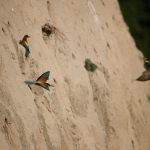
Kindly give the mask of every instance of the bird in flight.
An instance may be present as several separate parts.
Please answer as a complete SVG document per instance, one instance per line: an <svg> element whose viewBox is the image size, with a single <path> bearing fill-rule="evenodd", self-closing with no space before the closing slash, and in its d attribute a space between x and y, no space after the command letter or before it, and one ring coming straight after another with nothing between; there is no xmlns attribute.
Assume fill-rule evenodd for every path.
<svg viewBox="0 0 150 150"><path fill-rule="evenodd" d="M150 80L150 59L146 58L143 58L144 62L148 64L148 66L146 70L147 71L144 71L140 77L135 80L140 81L145 81Z"/></svg>
<svg viewBox="0 0 150 150"><path fill-rule="evenodd" d="M29 49L29 47L27 39L28 38L30 37L27 35L25 35L22 40L23 41L20 40L19 44L20 44L25 47L26 51L25 55L26 57L27 58L30 52Z"/></svg>
<svg viewBox="0 0 150 150"><path fill-rule="evenodd" d="M50 71L48 71L44 73L35 81L25 81L24 83L28 84L26 85L30 85L34 84L42 87L48 90L49 91L51 90L48 88L52 86L53 87L55 86L48 84L50 83L47 83L45 82L49 79Z"/></svg>

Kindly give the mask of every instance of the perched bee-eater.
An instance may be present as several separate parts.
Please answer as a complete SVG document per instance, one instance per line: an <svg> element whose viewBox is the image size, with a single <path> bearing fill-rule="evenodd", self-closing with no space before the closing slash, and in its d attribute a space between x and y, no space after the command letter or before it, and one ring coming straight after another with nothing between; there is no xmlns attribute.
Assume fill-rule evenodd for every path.
<svg viewBox="0 0 150 150"><path fill-rule="evenodd" d="M143 58L144 62L148 64L148 66L146 70L146 71L143 72L141 76L137 79L135 80L141 81L145 81L150 80L150 59L146 58Z"/></svg>
<svg viewBox="0 0 150 150"><path fill-rule="evenodd" d="M46 83L46 82L49 78L50 71L48 71L44 73L35 81L25 81L24 83L28 84L26 85L30 85L34 84L42 87L48 90L49 91L50 91L49 87L52 86L53 87L55 86L48 84L50 83Z"/></svg>
<svg viewBox="0 0 150 150"><path fill-rule="evenodd" d="M20 44L25 47L26 51L25 55L26 57L27 58L30 52L29 49L29 47L27 39L28 38L30 37L27 35L25 35L22 40L23 41L20 40L19 44Z"/></svg>

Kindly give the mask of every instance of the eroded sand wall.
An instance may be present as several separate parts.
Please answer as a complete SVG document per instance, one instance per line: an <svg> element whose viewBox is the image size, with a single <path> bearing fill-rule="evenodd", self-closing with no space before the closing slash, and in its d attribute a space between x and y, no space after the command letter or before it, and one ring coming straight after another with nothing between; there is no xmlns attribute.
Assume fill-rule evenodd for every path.
<svg viewBox="0 0 150 150"><path fill-rule="evenodd" d="M133 40L124 22L117 0L60 0L62 1L54 0L43 1L37 0L0 0L0 17L1 21L0 26L0 104L0 149L3 150L98 150L150 150L150 133L149 129L150 125L150 106L148 97L150 91L148 82L141 83L133 80L141 75L144 70L141 52L137 49ZM56 87L50 88L50 92L40 87L33 85L30 88L22 82L29 80L36 80L40 75L46 71L50 71L49 83ZM45 23L49 23L65 34L68 40L60 40L54 33L43 38L42 27ZM30 50L29 58L25 59L25 49L18 42L27 34L32 37L28 39ZM93 73L86 71L84 67L84 62L87 57L100 68Z"/></svg>

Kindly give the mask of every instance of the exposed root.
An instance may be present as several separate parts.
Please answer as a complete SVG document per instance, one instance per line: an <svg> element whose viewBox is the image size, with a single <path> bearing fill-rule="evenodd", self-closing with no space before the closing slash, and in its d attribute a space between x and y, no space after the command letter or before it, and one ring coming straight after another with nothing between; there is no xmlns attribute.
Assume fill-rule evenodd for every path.
<svg viewBox="0 0 150 150"><path fill-rule="evenodd" d="M51 34L54 34L59 40L63 42L68 41L67 37L65 35L61 30L57 28L52 25L51 25L48 23L47 23L43 26L42 27L42 32L46 34L44 35L49 37Z"/></svg>

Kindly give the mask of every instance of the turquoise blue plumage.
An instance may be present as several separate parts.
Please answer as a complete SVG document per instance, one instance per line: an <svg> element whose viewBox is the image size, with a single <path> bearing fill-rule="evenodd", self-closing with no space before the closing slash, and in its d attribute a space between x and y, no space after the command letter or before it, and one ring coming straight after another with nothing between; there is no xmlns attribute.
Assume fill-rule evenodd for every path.
<svg viewBox="0 0 150 150"><path fill-rule="evenodd" d="M40 81L38 80L42 81L47 82L45 81L49 80L50 71L48 71L44 73L35 81Z"/></svg>
<svg viewBox="0 0 150 150"><path fill-rule="evenodd" d="M150 64L150 59L148 58L142 58L146 64L147 63L149 66Z"/></svg>
<svg viewBox="0 0 150 150"><path fill-rule="evenodd" d="M29 55L30 51L29 50L29 46L25 45L26 53L25 52L26 59Z"/></svg>
<svg viewBox="0 0 150 150"><path fill-rule="evenodd" d="M49 91L50 91L49 86L48 84L47 86L48 83L44 85L38 84L40 83L35 83L35 84L44 88L48 90ZM52 86L52 85L51 84L51 86Z"/></svg>
<svg viewBox="0 0 150 150"><path fill-rule="evenodd" d="M24 81L24 83L27 83L25 84L30 85L35 84L35 82L31 81Z"/></svg>

